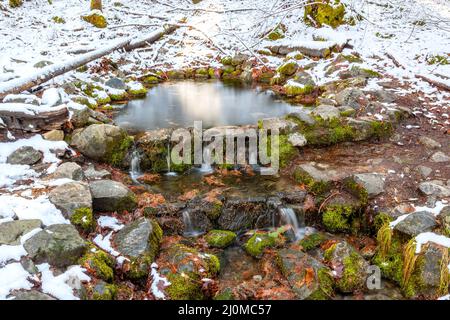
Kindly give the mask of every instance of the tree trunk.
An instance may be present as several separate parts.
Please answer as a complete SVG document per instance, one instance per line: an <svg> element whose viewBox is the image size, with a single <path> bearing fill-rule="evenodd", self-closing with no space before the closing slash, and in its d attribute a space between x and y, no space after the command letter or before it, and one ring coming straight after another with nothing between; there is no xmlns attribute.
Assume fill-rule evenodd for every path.
<svg viewBox="0 0 450 320"><path fill-rule="evenodd" d="M42 130L48 130L61 129L62 125L68 120L69 112L66 106L56 107L39 111L39 107L30 107L30 109L23 108L28 105L20 104L16 104L20 106L17 111L9 109L0 110L0 118L8 130L20 130L28 132L39 132ZM11 106L13 109L14 104Z"/></svg>

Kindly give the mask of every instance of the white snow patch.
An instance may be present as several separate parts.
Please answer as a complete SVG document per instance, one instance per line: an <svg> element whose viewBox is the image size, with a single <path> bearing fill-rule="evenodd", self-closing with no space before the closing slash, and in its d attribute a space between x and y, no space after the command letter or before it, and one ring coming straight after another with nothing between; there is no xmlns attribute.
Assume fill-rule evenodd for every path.
<svg viewBox="0 0 450 320"><path fill-rule="evenodd" d="M425 233L421 233L415 237L416 245L416 253L420 253L422 245L427 243L430 242L449 248L450 248L450 238L431 232L423 232Z"/></svg>
<svg viewBox="0 0 450 320"><path fill-rule="evenodd" d="M122 230L121 229L125 226L119 222L115 217L105 216L100 216L97 221L99 226L102 228L108 228L114 231Z"/></svg>
<svg viewBox="0 0 450 320"><path fill-rule="evenodd" d="M108 252L112 255L116 257L120 255L121 254L112 248L111 242L110 240L113 233L113 230L104 237L100 234L96 236L92 241L102 249Z"/></svg>
<svg viewBox="0 0 450 320"><path fill-rule="evenodd" d="M152 283L151 286L151 292L156 299L161 299L165 300L165 296L164 292L159 289L159 286L164 286L166 287L172 284L164 277L159 275L158 271L157 270L158 266L156 263L152 263L151 268Z"/></svg>
<svg viewBox="0 0 450 320"><path fill-rule="evenodd" d="M10 292L10 291L15 290L24 289L29 290L34 286L27 280L31 275L24 269L20 263L11 263L0 269L0 300L5 300Z"/></svg>

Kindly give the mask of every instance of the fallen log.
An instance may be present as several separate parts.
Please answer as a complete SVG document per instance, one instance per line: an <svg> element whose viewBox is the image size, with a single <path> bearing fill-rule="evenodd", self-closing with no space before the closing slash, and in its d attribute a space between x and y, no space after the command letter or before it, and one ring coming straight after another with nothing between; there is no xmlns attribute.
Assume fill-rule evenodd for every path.
<svg viewBox="0 0 450 320"><path fill-rule="evenodd" d="M442 82L440 82L436 80L431 79L428 77L421 75L416 75L416 79L417 78L421 79L438 88L443 90L450 91L450 86Z"/></svg>
<svg viewBox="0 0 450 320"><path fill-rule="evenodd" d="M2 125L9 130L19 130L27 132L38 132L42 130L49 130L60 129L64 123L69 119L69 112L66 105L55 107L36 106L22 103L6 103L4 104L0 104L0 117Z"/></svg>
<svg viewBox="0 0 450 320"><path fill-rule="evenodd" d="M82 66L92 61L102 57L118 49L124 49L127 51L150 44L156 41L164 35L172 32L178 27L174 25L168 25L168 26L160 28L149 35L136 39L132 37L117 42L113 44L85 54L78 57L70 61L47 66L30 75L13 79L2 83L0 83L0 99L3 99L6 95L21 92L32 88L48 81L58 76Z"/></svg>

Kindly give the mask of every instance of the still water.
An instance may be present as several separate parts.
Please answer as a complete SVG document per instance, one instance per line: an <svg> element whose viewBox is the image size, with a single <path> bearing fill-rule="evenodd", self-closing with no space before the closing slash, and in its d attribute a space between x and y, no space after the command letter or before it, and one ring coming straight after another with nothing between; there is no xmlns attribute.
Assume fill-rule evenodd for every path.
<svg viewBox="0 0 450 320"><path fill-rule="evenodd" d="M143 131L164 128L187 127L193 126L193 121L203 121L203 128L225 125L257 124L258 119L281 116L294 111L298 108L276 98L274 94L268 91L246 89L235 85L227 84L217 81L205 82L183 81L161 84L151 89L145 99L132 101L116 115L115 120L118 125L130 130Z"/></svg>

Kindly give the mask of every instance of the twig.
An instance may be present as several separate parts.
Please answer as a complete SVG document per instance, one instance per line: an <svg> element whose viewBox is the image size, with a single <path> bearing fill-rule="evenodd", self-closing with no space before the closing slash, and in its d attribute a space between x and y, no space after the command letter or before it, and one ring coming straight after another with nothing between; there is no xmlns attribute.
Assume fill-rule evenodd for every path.
<svg viewBox="0 0 450 320"><path fill-rule="evenodd" d="M237 34L233 33L231 34L236 37L241 44L249 51L251 55L257 59L260 63L266 67L268 67L267 66L263 60L253 52L253 50L248 47L244 42Z"/></svg>
<svg viewBox="0 0 450 320"><path fill-rule="evenodd" d="M398 62L395 58L394 56L389 53L386 52L385 55L393 62L396 67L404 69L406 68Z"/></svg>
<svg viewBox="0 0 450 320"><path fill-rule="evenodd" d="M335 196L341 194L339 193L341 192L337 191L333 193L324 200L320 206L318 210L319 214L320 213L325 204L332 198Z"/></svg>
<svg viewBox="0 0 450 320"><path fill-rule="evenodd" d="M143 16L156 19L165 20L169 20L169 18L162 16L157 16L145 13L133 11L126 10L118 8L114 8L114 10L125 13L135 15Z"/></svg>
<svg viewBox="0 0 450 320"><path fill-rule="evenodd" d="M220 14L232 12L254 11L263 11L262 9L258 8L249 8L251 7L243 8L230 9L220 10L201 8L193 8L185 7L187 8L179 7L156 0L154 0L154 2L172 8L172 12L173 10L188 11L198 11L214 13L220 13Z"/></svg>

